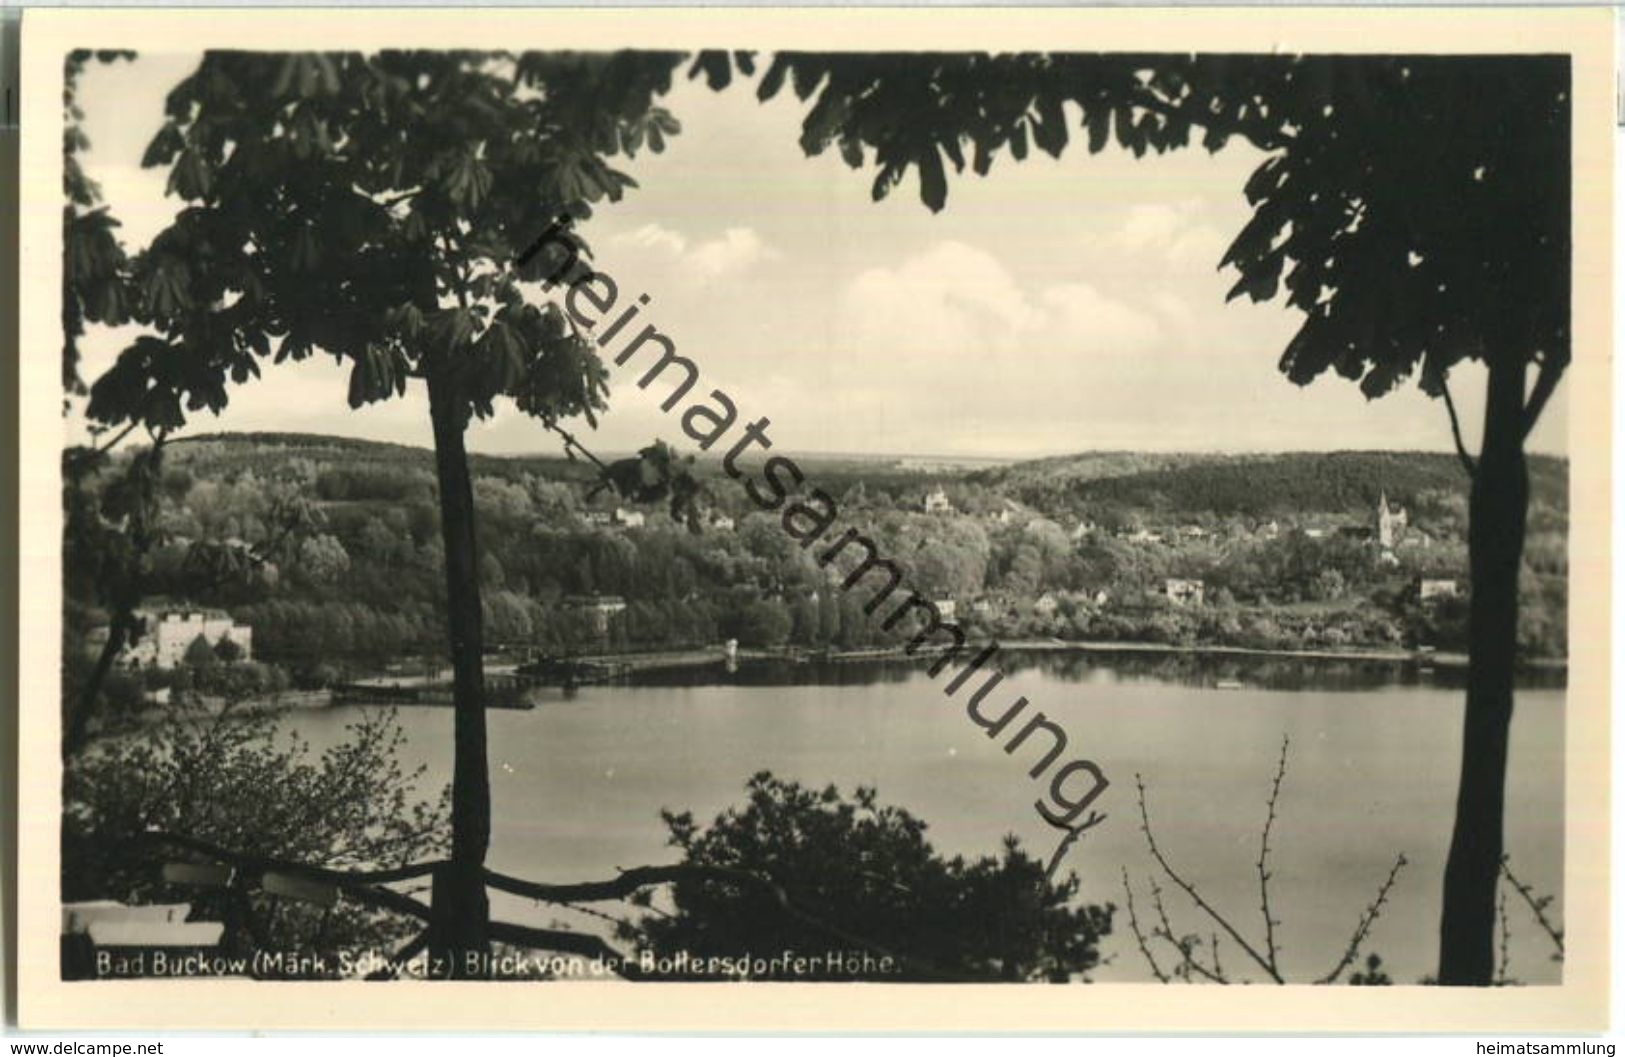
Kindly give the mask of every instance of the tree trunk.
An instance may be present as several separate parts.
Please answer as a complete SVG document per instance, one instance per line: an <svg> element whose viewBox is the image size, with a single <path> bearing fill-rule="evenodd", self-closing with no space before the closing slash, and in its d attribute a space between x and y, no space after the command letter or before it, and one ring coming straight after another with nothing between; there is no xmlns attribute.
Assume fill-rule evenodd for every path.
<svg viewBox="0 0 1625 1057"><path fill-rule="evenodd" d="M447 617L454 682L454 767L452 787L452 862L434 878L430 950L458 978L483 975L469 963L487 952L489 915L483 873L490 832L490 796L483 675L483 634L472 488L464 439L466 416L452 376L431 370L428 381L435 445L447 591Z"/></svg>
<svg viewBox="0 0 1625 1057"><path fill-rule="evenodd" d="M89 722L95 713L97 700L117 658L136 636L139 625L136 611L144 596L143 565L155 541L155 529L159 514L157 489L163 462L165 434L160 434L145 457L138 455L127 473L129 482L139 488L139 505L129 523L129 538L133 551L132 564L117 578L108 601L111 611L108 639L88 680L66 718L63 735L62 753L65 762L82 749L89 736Z"/></svg>
<svg viewBox="0 0 1625 1057"><path fill-rule="evenodd" d="M78 695L65 730L62 753L65 761L77 753L89 738L89 720L94 716L96 702L113 664L128 643L134 619L133 613L121 607L114 615L109 625L109 635L89 679Z"/></svg>
<svg viewBox="0 0 1625 1057"><path fill-rule="evenodd" d="M1509 356L1490 366L1482 448L1473 481L1469 512L1469 547L1471 578L1468 681L1461 772L1453 834L1445 872L1438 981L1444 985L1488 986L1493 976L1497 884L1503 852L1503 819L1518 621L1518 580L1524 543L1529 485L1523 445L1525 363Z"/></svg>

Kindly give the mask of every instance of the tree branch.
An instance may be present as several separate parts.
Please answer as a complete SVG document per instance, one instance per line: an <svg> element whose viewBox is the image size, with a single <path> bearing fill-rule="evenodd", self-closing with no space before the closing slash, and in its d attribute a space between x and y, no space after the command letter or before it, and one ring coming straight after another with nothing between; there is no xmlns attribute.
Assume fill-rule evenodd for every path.
<svg viewBox="0 0 1625 1057"><path fill-rule="evenodd" d="M1089 817L1076 826L1069 828L1053 854L1045 872L1046 883L1053 883L1060 866L1072 845L1088 831L1105 820L1105 815L1092 811Z"/></svg>
<svg viewBox="0 0 1625 1057"><path fill-rule="evenodd" d="M1285 982L1269 959L1264 956L1235 929L1228 920L1209 904L1196 888L1173 869L1157 845L1150 826L1144 785L1141 775L1136 773L1139 806L1142 819L1142 829L1153 857L1166 875L1201 909L1230 936L1247 955L1256 963L1277 983Z"/></svg>
<svg viewBox="0 0 1625 1057"><path fill-rule="evenodd" d="M1441 374L1439 381L1440 390L1449 416L1453 438L1457 453L1469 477L1476 477L1476 463L1465 446L1457 412L1446 380Z"/></svg>
<svg viewBox="0 0 1625 1057"><path fill-rule="evenodd" d="M1510 957L1510 941L1511 937L1505 892L1503 888L1497 895L1497 915L1499 923L1499 956L1493 981L1495 986L1505 986L1509 983L1508 972Z"/></svg>
<svg viewBox="0 0 1625 1057"><path fill-rule="evenodd" d="M1332 984L1358 956L1359 950L1380 913L1395 882L1399 872L1408 862L1403 852L1397 858L1386 879L1380 887L1376 899L1363 912L1348 946L1339 962L1330 973L1316 981L1317 984Z"/></svg>
<svg viewBox="0 0 1625 1057"><path fill-rule="evenodd" d="M577 440L571 432L553 422L543 422L546 428L558 434L563 439L567 455L573 450L583 455L597 467L601 474L608 474L608 468L599 458Z"/></svg>
<svg viewBox="0 0 1625 1057"><path fill-rule="evenodd" d="M118 444L141 424L137 418L132 420L110 440L101 445L94 448L93 453L97 455L104 454Z"/></svg>
<svg viewBox="0 0 1625 1057"><path fill-rule="evenodd" d="M153 829L142 834L144 839L194 851L230 865L257 872L267 871L288 873L333 884L343 888L391 883L430 875L445 863L436 861L370 871L344 871L233 851L200 838Z"/></svg>
<svg viewBox="0 0 1625 1057"><path fill-rule="evenodd" d="M1523 430L1522 436L1526 439L1532 431L1567 367L1567 358L1560 360L1549 355L1540 361L1540 367L1535 384L1530 393L1525 406Z"/></svg>
<svg viewBox="0 0 1625 1057"><path fill-rule="evenodd" d="M772 880L741 869L693 864L676 864L665 866L645 866L622 871L616 878L604 881L563 884L535 883L507 876L488 869L485 873L486 882L493 889L548 902L567 904L622 899L644 887L685 881L722 883L755 890L771 898L782 912L796 922L879 956L892 958L898 965L906 965L928 978L963 981L967 978L945 972L928 963L906 956L823 920L796 907L785 890Z"/></svg>
<svg viewBox="0 0 1625 1057"><path fill-rule="evenodd" d="M1501 871L1530 908L1537 922L1553 942L1560 958L1565 954L1563 930L1554 927L1546 916L1544 911L1549 899L1538 898L1534 893L1532 887L1520 882L1511 871L1508 858L1503 857Z"/></svg>
<svg viewBox="0 0 1625 1057"><path fill-rule="evenodd" d="M1285 771L1290 740L1289 735L1283 737L1280 757L1267 803L1267 817L1262 833L1260 854L1257 863L1262 913L1265 926L1266 953L1272 968L1278 968L1278 953L1275 937L1275 926L1279 922L1273 918L1270 902L1268 859L1270 851L1269 839L1276 816L1276 808Z"/></svg>
<svg viewBox="0 0 1625 1057"><path fill-rule="evenodd" d="M82 749L90 735L89 724L102 688L115 660L125 647L138 627L135 611L145 592L141 565L155 542L156 534L145 510L146 505L158 503L154 480L162 462L163 450L169 432L167 426L155 432L148 428L153 444L147 455L148 467L144 471L142 500L129 516L128 537L134 551L134 565L127 571L126 586L115 593L110 605L109 636L90 678L82 688L64 726L62 752L65 761ZM117 443L139 423L133 422L106 446ZM135 473L136 462L132 462L127 474ZM150 520L157 521L154 511Z"/></svg>
<svg viewBox="0 0 1625 1057"><path fill-rule="evenodd" d="M1213 983L1227 984L1228 980L1222 978L1213 971L1202 965L1193 952L1199 941L1194 935L1177 936L1165 909L1160 887L1152 880L1151 887L1153 904L1158 916L1159 928L1153 931L1153 936L1162 938L1179 953L1182 961L1180 968L1174 973L1187 983L1191 983L1191 974L1193 970Z"/></svg>
<svg viewBox="0 0 1625 1057"><path fill-rule="evenodd" d="M1145 936L1140 927L1137 917L1133 893L1125 866L1122 874L1131 931L1135 938L1140 951L1150 966L1159 983L1169 983L1170 979L1160 966L1151 952Z"/></svg>

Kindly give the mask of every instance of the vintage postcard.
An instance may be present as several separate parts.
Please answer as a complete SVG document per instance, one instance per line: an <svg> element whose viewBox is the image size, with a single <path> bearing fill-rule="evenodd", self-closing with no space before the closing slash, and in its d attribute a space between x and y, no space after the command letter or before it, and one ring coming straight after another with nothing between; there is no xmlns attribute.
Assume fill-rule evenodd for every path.
<svg viewBox="0 0 1625 1057"><path fill-rule="evenodd" d="M1608 10L710 10L28 11L23 27L21 1015L27 1027L1039 1031L1597 1031L1606 1023L1612 36Z"/></svg>

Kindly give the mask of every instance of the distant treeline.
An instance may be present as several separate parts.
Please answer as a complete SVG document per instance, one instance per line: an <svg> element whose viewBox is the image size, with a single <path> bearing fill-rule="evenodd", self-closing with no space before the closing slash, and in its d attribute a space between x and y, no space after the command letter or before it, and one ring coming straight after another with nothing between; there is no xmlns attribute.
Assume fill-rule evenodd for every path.
<svg viewBox="0 0 1625 1057"><path fill-rule="evenodd" d="M1385 492L1390 501L1409 506L1437 493L1467 493L1467 479L1456 456L1418 452L1348 452L1234 456L1089 456L1045 460L982 472L974 478L1010 491L1034 506L1095 505L1179 513L1262 518L1295 516L1310 512L1344 512L1371 508ZM1529 462L1533 504L1562 512L1568 509L1568 461L1546 456L1531 456Z"/></svg>
<svg viewBox="0 0 1625 1057"><path fill-rule="evenodd" d="M1462 645L1464 603L1419 603L1417 577L1466 581L1465 475L1449 456L1365 452L1235 457L1106 453L970 472L943 472L860 458L807 459L850 517L905 569L909 586L958 606L954 620L975 635L1283 647ZM164 480L164 526L171 540L158 552L153 593L224 607L254 628L255 655L295 667L443 653L442 550L431 453L405 446L290 433L199 437L172 446ZM731 481L716 481L706 501L708 526L696 536L651 507L642 526L602 525L616 500L592 493L592 468L562 458L483 456L474 461L481 581L489 642L556 652L712 644L729 637L751 646L864 647L898 640L862 610L873 586L847 592ZM1566 462L1536 458L1523 613L1524 643L1533 654L1562 655L1566 638ZM263 541L275 496L290 489L317 501L322 522L272 574L251 583L199 590L186 576L187 547L196 540ZM1367 538L1378 494L1409 508L1416 539L1384 564ZM1204 604L1180 607L1165 596L1169 577L1204 580ZM617 595L626 606L601 625L571 596ZM926 514L923 499L940 487L952 509ZM1136 542L1130 531L1142 525L1162 529L1163 543Z"/></svg>

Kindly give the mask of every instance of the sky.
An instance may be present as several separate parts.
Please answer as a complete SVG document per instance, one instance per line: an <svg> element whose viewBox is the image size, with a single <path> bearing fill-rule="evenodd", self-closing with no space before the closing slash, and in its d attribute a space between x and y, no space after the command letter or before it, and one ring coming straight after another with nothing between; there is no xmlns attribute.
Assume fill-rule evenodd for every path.
<svg viewBox="0 0 1625 1057"><path fill-rule="evenodd" d="M1021 164L1002 157L987 177L952 177L946 210L934 215L920 203L912 175L881 204L870 201L872 170L849 170L834 151L809 159L797 143L802 105L789 92L764 105L743 85L719 93L683 80L664 101L684 127L663 152L615 162L641 185L580 228L623 295L648 294L642 315L700 367L702 390L720 389L735 401L742 421L767 416L775 448L806 452L1029 458L1094 450L1243 451L1370 449L1452 450L1447 412L1413 386L1370 402L1348 381L1330 375L1302 389L1285 380L1275 364L1301 317L1277 302L1224 301L1235 275L1216 266L1250 212L1240 189L1263 155L1238 141L1212 156L1200 148L1140 159L1114 148L1090 157L1075 141L1059 161L1033 151ZM175 54L86 69L80 96L91 146L82 159L122 223L126 247L139 248L171 219L180 202L164 196L165 170L141 170L139 158L161 121L163 95L195 66L198 56ZM255 430L321 432L427 446L432 443L423 393L352 412L345 401L348 368L320 357L266 369L263 379L235 389L222 416L194 416L186 431ZM583 438L594 450L623 453L662 437L688 447L675 414L661 412L665 383L638 389L639 368L609 361L612 409ZM555 452L552 436L508 405L470 431L471 450L508 454ZM1482 420L1483 371L1468 364L1451 377L1465 433L1474 448ZM1567 398L1561 387L1531 439L1532 451L1566 453ZM84 343L87 380L106 367L134 332L95 330Z"/></svg>

